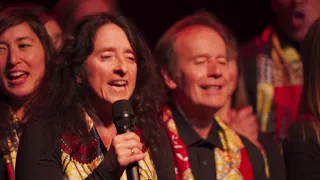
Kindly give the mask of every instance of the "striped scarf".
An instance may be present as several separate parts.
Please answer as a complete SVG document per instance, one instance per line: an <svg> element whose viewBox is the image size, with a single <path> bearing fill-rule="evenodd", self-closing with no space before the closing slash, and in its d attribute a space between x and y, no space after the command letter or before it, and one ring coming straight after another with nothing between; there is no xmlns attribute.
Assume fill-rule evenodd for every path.
<svg viewBox="0 0 320 180"><path fill-rule="evenodd" d="M218 132L224 149L215 148L213 153L214 153L216 168L216 178L219 180L253 180L253 174L250 160L243 144L240 138L234 131L229 128L221 121L215 116L215 120L221 128L222 130ZM177 180L194 180L189 160L186 146L180 138L170 109L168 106L163 108L163 119L164 127L169 137L172 148L173 149L176 177ZM266 172L268 175L268 168L266 168Z"/></svg>
<svg viewBox="0 0 320 180"><path fill-rule="evenodd" d="M95 168L97 168L104 158L103 151L104 147L101 147L102 143L100 138L97 132L94 127L92 119L87 115L86 121L89 129L93 133L94 138L90 144L88 145L81 144L80 139L73 136L67 132L63 133L62 137L61 150L62 153L61 160L65 179L73 180L77 180L84 179L92 173ZM156 172L155 167L150 157L150 153L145 149L146 157L138 162L140 176L140 180L157 180L157 176ZM74 154L72 152L73 147L79 147L78 153ZM127 180L126 173L125 171L119 180Z"/></svg>

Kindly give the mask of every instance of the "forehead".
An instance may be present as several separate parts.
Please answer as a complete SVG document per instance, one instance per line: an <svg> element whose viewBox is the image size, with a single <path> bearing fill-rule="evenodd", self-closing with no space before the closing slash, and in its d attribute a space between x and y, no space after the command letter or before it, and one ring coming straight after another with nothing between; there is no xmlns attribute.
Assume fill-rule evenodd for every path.
<svg viewBox="0 0 320 180"><path fill-rule="evenodd" d="M28 23L24 22L24 23L19 24L11 27L7 29L0 35L0 39L6 41L15 40L20 37L25 37L27 36L33 38L37 38L37 36L33 30L31 28Z"/></svg>
<svg viewBox="0 0 320 180"><path fill-rule="evenodd" d="M125 33L120 27L114 24L106 24L102 26L97 30L94 40L94 44L96 48L102 47L106 47L111 46L115 48L130 48L131 50L131 44L130 44L126 34Z"/></svg>
<svg viewBox="0 0 320 180"><path fill-rule="evenodd" d="M225 43L223 39L218 32L211 28L203 25L194 25L183 29L176 34L175 37L174 47L176 51L180 51L184 54L196 55L198 53L222 54L225 55L226 53L226 47Z"/></svg>

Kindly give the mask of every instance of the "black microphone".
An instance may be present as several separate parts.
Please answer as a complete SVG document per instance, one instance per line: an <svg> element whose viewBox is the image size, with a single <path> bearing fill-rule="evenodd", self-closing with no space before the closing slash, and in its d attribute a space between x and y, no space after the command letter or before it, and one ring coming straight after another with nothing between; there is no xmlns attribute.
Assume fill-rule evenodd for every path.
<svg viewBox="0 0 320 180"><path fill-rule="evenodd" d="M120 134L133 131L132 119L134 118L134 113L131 105L129 101L127 100L118 100L112 104L112 113L113 121L117 129L117 132ZM126 171L128 180L138 180L140 179L139 172L138 163L136 162L128 165Z"/></svg>

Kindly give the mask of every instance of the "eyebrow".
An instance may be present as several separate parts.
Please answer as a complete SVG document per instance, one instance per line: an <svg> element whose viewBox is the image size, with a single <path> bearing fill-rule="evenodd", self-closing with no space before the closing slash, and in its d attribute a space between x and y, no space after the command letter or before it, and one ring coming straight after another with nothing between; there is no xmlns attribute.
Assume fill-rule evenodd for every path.
<svg viewBox="0 0 320 180"><path fill-rule="evenodd" d="M210 54L204 53L203 54L199 54L191 57L191 60L199 58L209 58L210 56ZM227 55L222 54L218 54L214 57L217 58L227 58Z"/></svg>
<svg viewBox="0 0 320 180"><path fill-rule="evenodd" d="M104 48L100 48L102 49L98 50L99 53L107 51L113 51L113 52L117 51L115 48L111 47L106 47ZM124 52L126 53L130 53L135 55L134 51L132 49L126 48Z"/></svg>
<svg viewBox="0 0 320 180"><path fill-rule="evenodd" d="M5 44L3 45L9 46L9 44L3 41L0 41L0 44Z"/></svg>
<svg viewBox="0 0 320 180"><path fill-rule="evenodd" d="M206 53L201 53L203 54L198 54L191 57L191 61L192 60L199 58L206 58L210 57L210 55Z"/></svg>
<svg viewBox="0 0 320 180"><path fill-rule="evenodd" d="M28 36L25 36L17 38L16 42L17 41L29 40L33 41L34 39Z"/></svg>
<svg viewBox="0 0 320 180"><path fill-rule="evenodd" d="M227 58L227 55L221 54L219 54L215 57L218 58Z"/></svg>

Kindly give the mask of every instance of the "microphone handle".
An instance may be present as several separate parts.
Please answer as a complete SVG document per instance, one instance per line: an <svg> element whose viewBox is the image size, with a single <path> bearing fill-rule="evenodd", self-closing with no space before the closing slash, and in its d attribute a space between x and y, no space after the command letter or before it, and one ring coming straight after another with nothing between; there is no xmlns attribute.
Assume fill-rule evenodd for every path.
<svg viewBox="0 0 320 180"><path fill-rule="evenodd" d="M138 162L134 162L134 163L129 164L126 169L127 179L130 180L140 180L139 169ZM132 132L132 129L128 128L129 129L125 129L124 132Z"/></svg>
<svg viewBox="0 0 320 180"><path fill-rule="evenodd" d="M139 171L139 167L137 162L134 163L130 164L129 164L126 170L127 178L129 180L140 180Z"/></svg>

